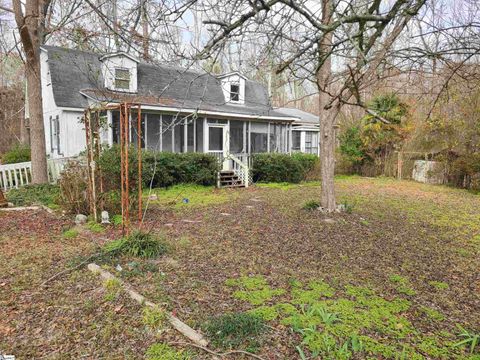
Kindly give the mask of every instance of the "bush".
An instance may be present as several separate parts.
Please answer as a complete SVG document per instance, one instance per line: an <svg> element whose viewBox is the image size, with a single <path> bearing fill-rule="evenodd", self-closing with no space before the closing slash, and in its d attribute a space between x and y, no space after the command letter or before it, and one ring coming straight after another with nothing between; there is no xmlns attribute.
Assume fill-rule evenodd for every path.
<svg viewBox="0 0 480 360"><path fill-rule="evenodd" d="M319 161L317 155L297 153L293 155L272 153L254 154L253 157L253 169L252 174L254 182L282 182L297 183L306 179L309 172L313 170Z"/></svg>
<svg viewBox="0 0 480 360"><path fill-rule="evenodd" d="M60 202L63 209L72 214L88 214L90 210L88 205L87 196L87 168L78 162L69 161L66 165L62 173L59 181L60 191Z"/></svg>
<svg viewBox="0 0 480 360"><path fill-rule="evenodd" d="M258 337L267 330L264 321L259 317L253 314L247 313L230 313L217 317L213 318L205 324L204 329L209 339L211 339L213 345L217 347L228 348L233 348L241 345L245 345L249 347L255 347L258 343Z"/></svg>
<svg viewBox="0 0 480 360"><path fill-rule="evenodd" d="M136 231L128 236L108 243L104 247L104 252L109 255L114 256L129 256L145 258L154 258L164 254L169 250L166 242L156 237L150 233L145 233L140 231Z"/></svg>
<svg viewBox="0 0 480 360"><path fill-rule="evenodd" d="M203 185L215 185L219 166L215 157L209 154L197 153L173 153L144 151L142 154L142 163L143 167L142 178L143 187L149 187L151 182L154 187L166 187L177 184L188 183ZM104 183L107 190L120 189L121 172L120 149L119 145L116 145L103 151L99 160L99 165L103 171ZM132 146L129 156L129 175L132 188L135 188L138 181L137 167L138 169L137 152Z"/></svg>
<svg viewBox="0 0 480 360"><path fill-rule="evenodd" d="M38 185L27 185L21 188L17 189L13 189L8 192L6 196L8 201L12 202L15 206L25 206L39 204L51 207L57 207L59 202L59 196L60 194L58 185L44 184L40 184Z"/></svg>
<svg viewBox="0 0 480 360"><path fill-rule="evenodd" d="M3 154L1 158L1 162L4 164L11 164L16 163L27 162L31 161L31 154L30 147L20 144L15 144L10 150Z"/></svg>
<svg viewBox="0 0 480 360"><path fill-rule="evenodd" d="M315 210L319 208L320 208L320 203L318 201L314 200L309 200L304 204L302 208L305 210Z"/></svg>

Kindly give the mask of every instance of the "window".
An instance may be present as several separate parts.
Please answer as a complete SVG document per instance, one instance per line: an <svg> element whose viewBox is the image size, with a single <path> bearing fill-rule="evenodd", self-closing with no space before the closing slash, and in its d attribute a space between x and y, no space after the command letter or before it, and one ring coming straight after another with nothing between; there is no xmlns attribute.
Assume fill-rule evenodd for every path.
<svg viewBox="0 0 480 360"><path fill-rule="evenodd" d="M317 132L307 131L305 134L305 152L311 154L317 154L318 152L318 134Z"/></svg>
<svg viewBox="0 0 480 360"><path fill-rule="evenodd" d="M258 123L252 122L250 132L250 153L254 154L257 153L267 152L268 142L268 123Z"/></svg>
<svg viewBox="0 0 480 360"><path fill-rule="evenodd" d="M59 121L59 117L58 115L54 117L50 116L50 134L51 146L51 150L52 154L56 149L57 154L60 154L60 132Z"/></svg>
<svg viewBox="0 0 480 360"><path fill-rule="evenodd" d="M239 153L243 153L244 151L244 123L245 122L232 120L231 122L230 120L230 152L234 154Z"/></svg>
<svg viewBox="0 0 480 360"><path fill-rule="evenodd" d="M238 102L240 99L240 85L237 83L231 83L230 86L230 100L233 101Z"/></svg>
<svg viewBox="0 0 480 360"><path fill-rule="evenodd" d="M122 90L129 90L130 86L130 71L127 69L120 68L116 68L115 71L115 89Z"/></svg>

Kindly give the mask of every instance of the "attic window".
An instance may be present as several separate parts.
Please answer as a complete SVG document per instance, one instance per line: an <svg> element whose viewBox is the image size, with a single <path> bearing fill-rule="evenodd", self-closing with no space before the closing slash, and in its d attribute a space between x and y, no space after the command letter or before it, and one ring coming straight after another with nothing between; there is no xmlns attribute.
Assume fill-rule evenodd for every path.
<svg viewBox="0 0 480 360"><path fill-rule="evenodd" d="M237 83L231 83L230 86L230 100L233 101L238 102L240 99L240 85Z"/></svg>
<svg viewBox="0 0 480 360"><path fill-rule="evenodd" d="M115 89L122 90L129 90L130 86L130 71L127 69L120 68L116 68L115 71Z"/></svg>

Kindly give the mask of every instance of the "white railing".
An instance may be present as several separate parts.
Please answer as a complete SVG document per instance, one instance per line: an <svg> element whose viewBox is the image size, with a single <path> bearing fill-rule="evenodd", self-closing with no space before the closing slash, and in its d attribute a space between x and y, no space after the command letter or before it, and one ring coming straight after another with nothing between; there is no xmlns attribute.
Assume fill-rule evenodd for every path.
<svg viewBox="0 0 480 360"><path fill-rule="evenodd" d="M240 154L232 154L230 153L225 157L231 161L232 170L235 172L242 181L245 187L248 187L252 182L250 171L251 166L250 165L250 156L244 153Z"/></svg>
<svg viewBox="0 0 480 360"><path fill-rule="evenodd" d="M0 188L6 191L13 188L18 188L25 185L28 185L32 180L31 162L24 162L20 163L0 165ZM61 158L59 159L52 159L48 160L48 174L50 183L55 183L59 179L60 175L63 170L66 163L73 158Z"/></svg>

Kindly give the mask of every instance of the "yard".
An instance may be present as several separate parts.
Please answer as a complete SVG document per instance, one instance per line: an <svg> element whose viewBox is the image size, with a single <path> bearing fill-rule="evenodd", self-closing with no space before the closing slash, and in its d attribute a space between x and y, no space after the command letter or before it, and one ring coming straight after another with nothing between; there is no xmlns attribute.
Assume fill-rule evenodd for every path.
<svg viewBox="0 0 480 360"><path fill-rule="evenodd" d="M479 359L478 336L480 332L480 276L480 198L475 194L462 190L383 178L340 177L335 180L339 202L345 204L345 213L329 215L303 208L307 202L319 198L319 183L312 182L295 185L267 184L242 190L218 190L211 188L179 186L166 190L154 190L159 198L150 202L145 229L163 237L169 246L168 253L154 260L122 257L103 265L152 301L171 311L194 328L202 330L211 342L209 348L218 352L241 349L254 353L264 359L322 358L326 359L371 358L407 359ZM209 353L192 346L180 335L128 298L112 284L104 283L82 267L40 286L48 278L87 259L102 244L120 236L120 228L111 225L104 230L93 225L71 231L72 221L43 211L0 212L0 350L20 358L138 358L147 352L150 359L209 359ZM251 358L246 355L234 354L228 358Z"/></svg>

